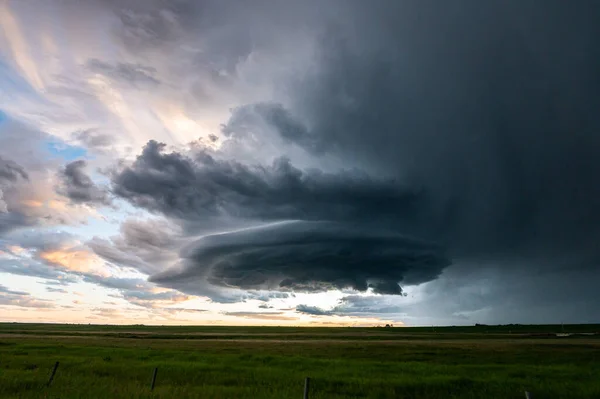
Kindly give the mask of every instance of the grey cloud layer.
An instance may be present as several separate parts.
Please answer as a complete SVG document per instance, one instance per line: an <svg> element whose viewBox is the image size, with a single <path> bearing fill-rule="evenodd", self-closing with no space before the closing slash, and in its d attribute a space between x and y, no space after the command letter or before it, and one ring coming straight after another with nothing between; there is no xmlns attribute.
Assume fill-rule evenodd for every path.
<svg viewBox="0 0 600 399"><path fill-rule="evenodd" d="M565 10L553 1L537 20L540 9L512 4L462 7L388 4L368 9L354 2L343 12L352 18L329 25L322 21L322 39L312 65L287 85L290 94L283 104L268 101L236 107L222 131L226 139L221 151L164 152L164 145L150 141L135 162L116 171L112 177L113 191L133 204L177 219L219 224L219 218L264 221L290 220L338 222L341 230L356 228L365 243L381 231L443 244L452 258L463 261L485 257L520 259L502 266L553 264L569 257L596 259L595 243L600 236L600 189L594 179L600 172L600 162L593 149L600 147L597 133L600 123L592 110L600 104L594 71L600 60L591 38L595 29L583 5ZM335 241L317 226L305 235L318 237L304 253L288 243L290 232L282 225L265 234L258 233L260 243L242 244L225 254L217 250L228 240L238 240L241 232L201 239L174 270L152 277L157 281L182 284L184 279L204 278L213 284L246 288L263 287L305 290L347 287L364 290L370 277L381 280L375 292L400 293L397 281L407 281L406 273L424 270L416 283L434 280L450 262L437 252L423 265L383 248L343 257L336 253L350 247L364 248L354 242ZM268 142L274 132L285 142L302 148L310 159L336 158L346 171L297 168L287 158L279 158L270 165L253 165L227 159L228 140ZM571 28L566 36L556 36L553 24ZM400 240L393 245L409 253L415 248ZM370 267L382 253L390 254L380 267ZM574 59L568 67L556 61ZM587 49L577 58L574 48ZM562 11L567 12L572 22L564 21ZM280 239L270 244L268 234ZM569 68L575 68L579 75L568 74ZM360 34L351 27L361 25Z"/></svg>
<svg viewBox="0 0 600 399"><path fill-rule="evenodd" d="M600 54L594 40L599 31L591 16L599 14L598 7L586 1L571 8L554 1L536 6L513 3L494 3L479 7L470 2L432 7L422 4L381 3L377 8L351 3L344 12L353 16L327 30L312 67L290 84L287 105L260 103L237 108L224 130L226 136L258 135L265 131L276 131L284 140L296 143L314 156L334 156L377 176L387 176L418 195L408 213L402 203L391 212L402 232L445 243L456 256L494 255L565 256L590 251L600 234L600 187L595 181L600 169L600 159L594 155L600 143L597 133L600 121L594 110L600 106L599 84L595 72L600 65Z"/></svg>
<svg viewBox="0 0 600 399"><path fill-rule="evenodd" d="M118 296L135 305L151 308L155 307L157 302L175 302L187 297L177 291L167 290L154 290L155 286L142 277L120 277L118 272L108 276L105 269L101 270L87 269L85 264L65 265L44 256L46 252L66 251L64 259L68 259L73 250L86 254L90 253L88 246L77 242L75 236L64 232L17 232L9 236L6 243L0 241L0 249L8 253L12 252L9 243L17 243L25 253L16 252L9 257L0 257L0 272L45 279L47 285L58 285L60 288L46 287L46 291L66 293L61 287L74 283L83 282L97 285L118 292ZM122 231L141 229L145 226L158 228L165 226L157 222L149 222L145 224L138 221L133 220L128 223L130 227L123 226ZM140 239L136 242L140 247L136 253L140 254L146 252L152 241L146 233L146 239ZM151 272L138 264L124 261L118 262L99 251L99 255L110 261L126 266L132 265L142 271ZM16 296L15 292L7 292L0 284L0 294L4 293ZM158 262L162 254L156 251L154 258ZM163 236L167 234L168 230L163 230ZM129 234L131 240L136 234ZM87 262L84 255L81 262ZM89 247L95 248L92 241ZM146 265L142 260L138 259L141 264ZM135 259L135 253L130 256ZM162 235L159 230L158 236Z"/></svg>
<svg viewBox="0 0 600 399"><path fill-rule="evenodd" d="M109 239L95 237L86 244L97 254L112 263L134 268L144 273L151 274L161 271L177 260L177 250L182 244L180 239L181 233L177 227L172 224L159 220L149 220L145 221L130 219L122 223L120 229L120 234Z"/></svg>
<svg viewBox="0 0 600 399"><path fill-rule="evenodd" d="M305 220L356 220L394 218L408 214L417 195L393 180L376 179L360 171L350 170L337 173L326 173L316 169L304 171L296 168L285 158L279 158L270 166L257 165L249 166L232 160L220 160L203 151L196 153L194 159L178 152L164 153L162 144L150 141L132 165L117 171L112 177L114 193L136 205L171 216L183 218L196 218L220 216L266 220L300 219Z"/></svg>
<svg viewBox="0 0 600 399"><path fill-rule="evenodd" d="M292 143L296 144L312 152L320 153L324 150L320 138L311 134L304 125L285 108L281 104L273 103L260 103L256 104L248 105L238 107L232 110L232 114L226 125L223 125L222 132L227 137L240 138L244 139L249 135L258 133L264 135L268 129L272 129L286 141Z"/></svg>
<svg viewBox="0 0 600 399"><path fill-rule="evenodd" d="M25 179L25 180L29 178L24 168L19 165L15 162L10 160L4 159L0 156L0 182L6 181L10 182L14 182L18 179Z"/></svg>
<svg viewBox="0 0 600 399"><path fill-rule="evenodd" d="M97 59L92 59L87 62L86 66L91 72L103 75L122 84L129 84L141 87L151 88L160 84L160 81L153 76L157 71L153 68L137 64L125 63L119 63L115 65L112 65Z"/></svg>
<svg viewBox="0 0 600 399"><path fill-rule="evenodd" d="M54 208L48 204L61 202L63 200L55 194L56 172L61 168L61 162L59 158L53 156L49 150L49 143L59 146L66 143L59 139L15 120L10 117L0 122L0 156L4 178L0 177L0 188L3 192L3 199L6 204L7 212L0 212L0 234L6 234L19 228L28 227L38 228L43 226L80 223L85 216L85 210L63 209Z"/></svg>
<svg viewBox="0 0 600 399"><path fill-rule="evenodd" d="M311 137L319 138L319 146L369 170L401 178L423 189L428 195L419 205L423 211L414 228L418 235L442 241L459 253L521 252L584 251L599 235L600 187L595 181L600 169L600 160L593 154L600 145L600 120L594 110L600 106L599 82L594 71L600 66L600 54L593 38L600 32L591 15L598 15L598 7L586 2L570 7L553 2L531 6L503 3L488 4L482 7L464 1L461 6L399 5L403 12L394 14L392 6L367 13L362 39L342 27L324 41L318 66L295 86L293 113L303 116ZM279 123L278 129L287 137L286 128ZM301 145L306 135L299 135Z"/></svg>
<svg viewBox="0 0 600 399"><path fill-rule="evenodd" d="M93 129L88 129L75 132L72 134L73 138L83 144L84 148L95 149L105 149L114 143L115 140L113 136L98 131Z"/></svg>
<svg viewBox="0 0 600 399"><path fill-rule="evenodd" d="M212 284L247 289L264 289L287 290L310 292L349 288L360 291L371 288L375 294L401 294L401 289L398 283L417 284L434 279L449 262L440 249L432 245L415 241L395 234L370 232L348 223L305 222L297 221L273 224L264 227L247 229L237 232L205 236L182 251L183 265L152 276L154 282L176 284L181 281L190 281L204 279Z"/></svg>
<svg viewBox="0 0 600 399"><path fill-rule="evenodd" d="M8 211L8 206L4 199L4 190L10 183L14 183L19 179L28 180L29 177L25 170L19 165L13 161L4 159L0 156L0 233L5 230L7 230L12 226L20 224L17 216L16 220L14 215L7 215Z"/></svg>
<svg viewBox="0 0 600 399"><path fill-rule="evenodd" d="M59 193L69 198L72 202L77 203L104 205L110 204L110 200L107 191L97 186L86 172L87 162L84 160L77 160L66 165L64 169L60 171L61 183L58 188Z"/></svg>
<svg viewBox="0 0 600 399"><path fill-rule="evenodd" d="M504 305L509 298L550 318L552 308L571 314L577 311L542 294L544 284L560 291L560 273L547 278L557 265L565 265L573 302L594 303L599 298L588 285L598 268L600 229L599 157L600 61L598 5L589 0L572 4L551 0L539 3L458 1L449 3L380 1L372 4L361 1L308 2L254 2L250 5L211 1L103 2L114 9L120 23L115 32L129 54L151 62L155 54L178 61L145 68L136 62L90 61L87 67L113 80L164 88L162 72L187 76L179 83L186 91L186 112L218 92L218 102L236 105L220 136L221 150L168 151L156 141L149 142L135 162L118 167L112 176L112 192L136 206L165 216L189 229L218 231L294 218L297 223L201 238L175 257L180 244L126 225L119 238L96 239L89 245L104 258L150 273L157 282L191 292L208 292L226 287L319 290L335 287L371 288L383 293L401 293L398 284L432 281L444 271L455 274L451 285L443 277L427 288L432 301L405 311L435 314L478 315L516 317ZM494 295L467 292L482 260L501 277L486 282ZM364 313L372 308L353 299L334 311ZM255 157L263 163L246 161L243 147ZM273 59L252 69L252 59ZM94 145L91 133L76 138ZM448 254L438 248L421 241L442 243ZM300 240L294 226L307 226ZM461 267L447 269L448 257ZM174 268L159 274L168 263L176 264ZM593 312L582 306L578 317ZM83 199L95 196L75 190ZM160 259L161 247L171 254ZM461 297L455 301L445 299L445 295Z"/></svg>
<svg viewBox="0 0 600 399"><path fill-rule="evenodd" d="M383 228L403 218L408 219L418 197L393 180L374 179L357 170L328 173L315 169L304 171L294 168L286 158L277 159L272 166L249 166L233 161L218 159L203 151L186 155L174 152L165 153L161 144L151 141L133 163L115 172L112 177L114 193L138 206L184 220L195 219L199 222L227 217L260 221L301 220L242 232L215 235L199 240L196 247L181 255L184 265L181 271L160 273L152 277L153 281L174 284L185 279L203 279L212 284L247 289L269 288L314 291L349 287L363 291L372 288L375 293L400 294L399 282L412 283L424 282L436 277L449 262L436 248L396 235L378 233ZM116 260L114 248L95 242L96 251ZM338 223L307 223L312 220Z"/></svg>
<svg viewBox="0 0 600 399"><path fill-rule="evenodd" d="M384 314L388 315L392 314L397 316L406 315L403 311L402 301L396 301L396 304L385 303L381 297L350 295L340 299L338 305L330 309L324 309L317 306L311 306L303 304L296 306L296 312L319 316L339 315L362 316L376 316Z"/></svg>
<svg viewBox="0 0 600 399"><path fill-rule="evenodd" d="M12 290L0 284L0 306L15 306L29 308L33 308L44 309L53 308L54 304L49 301L45 300L39 300L32 297L27 292L19 291Z"/></svg>

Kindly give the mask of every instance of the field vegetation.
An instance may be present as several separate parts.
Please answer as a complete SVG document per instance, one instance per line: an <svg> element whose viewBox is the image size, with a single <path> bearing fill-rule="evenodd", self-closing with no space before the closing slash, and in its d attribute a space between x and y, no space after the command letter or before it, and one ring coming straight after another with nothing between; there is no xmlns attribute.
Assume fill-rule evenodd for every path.
<svg viewBox="0 0 600 399"><path fill-rule="evenodd" d="M524 398L524 391L530 391L533 398L600 398L600 336L594 335L600 325L564 326L503 326L398 328L177 327L18 324L0 324L0 398L302 398L304 377L311 377L310 398L478 398L494 399ZM51 386L46 386L52 367L58 361L60 365ZM149 390L154 368L158 368L155 390ZM581 335L557 336L557 334L586 333Z"/></svg>

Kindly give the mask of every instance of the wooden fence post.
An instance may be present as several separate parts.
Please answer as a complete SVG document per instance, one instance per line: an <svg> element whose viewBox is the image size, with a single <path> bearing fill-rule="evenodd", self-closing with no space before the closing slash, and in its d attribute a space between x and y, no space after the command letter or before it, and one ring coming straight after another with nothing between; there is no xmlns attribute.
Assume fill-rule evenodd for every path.
<svg viewBox="0 0 600 399"><path fill-rule="evenodd" d="M309 394L310 378L308 377L305 378L304 393L304 399L309 399Z"/></svg>
<svg viewBox="0 0 600 399"><path fill-rule="evenodd" d="M54 366L51 373L50 377L47 383L47 387L49 387L51 384L54 378L56 373L59 366L59 362L57 361L54 365Z"/></svg>
<svg viewBox="0 0 600 399"><path fill-rule="evenodd" d="M153 388L154 390L157 374L158 367L157 369L157 366L154 370L152 379L151 386L150 390L153 391Z"/></svg>

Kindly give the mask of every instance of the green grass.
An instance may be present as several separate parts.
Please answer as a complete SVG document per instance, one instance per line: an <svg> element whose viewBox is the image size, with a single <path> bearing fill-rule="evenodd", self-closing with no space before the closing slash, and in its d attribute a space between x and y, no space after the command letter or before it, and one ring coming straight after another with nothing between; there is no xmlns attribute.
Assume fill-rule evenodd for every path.
<svg viewBox="0 0 600 399"><path fill-rule="evenodd" d="M188 327L28 325L0 323L0 398L301 398L305 376L312 377L310 398L523 398L525 389L532 392L534 398L600 398L600 341L593 336L561 338L540 335L562 330L561 326L464 327L430 328L357 329L351 328ZM565 331L578 332L600 331L599 326L565 326ZM60 366L51 388L45 388L53 363L60 360ZM158 377L154 393L149 389L152 372L158 366Z"/></svg>

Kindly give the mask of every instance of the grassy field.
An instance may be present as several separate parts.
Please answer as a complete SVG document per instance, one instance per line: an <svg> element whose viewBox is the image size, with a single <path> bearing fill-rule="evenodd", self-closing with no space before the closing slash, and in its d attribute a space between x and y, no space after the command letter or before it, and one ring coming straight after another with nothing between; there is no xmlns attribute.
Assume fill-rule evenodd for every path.
<svg viewBox="0 0 600 399"><path fill-rule="evenodd" d="M104 326L24 324L0 323L0 398L302 398L304 377L311 377L311 398L524 398L524 390L531 391L533 398L600 398L600 336L588 335L556 337L556 332L589 333L600 331L599 325L571 326L496 326L424 328L313 328ZM51 387L44 387L55 361L61 363ZM154 367L158 367L156 388L150 392L150 382Z"/></svg>

